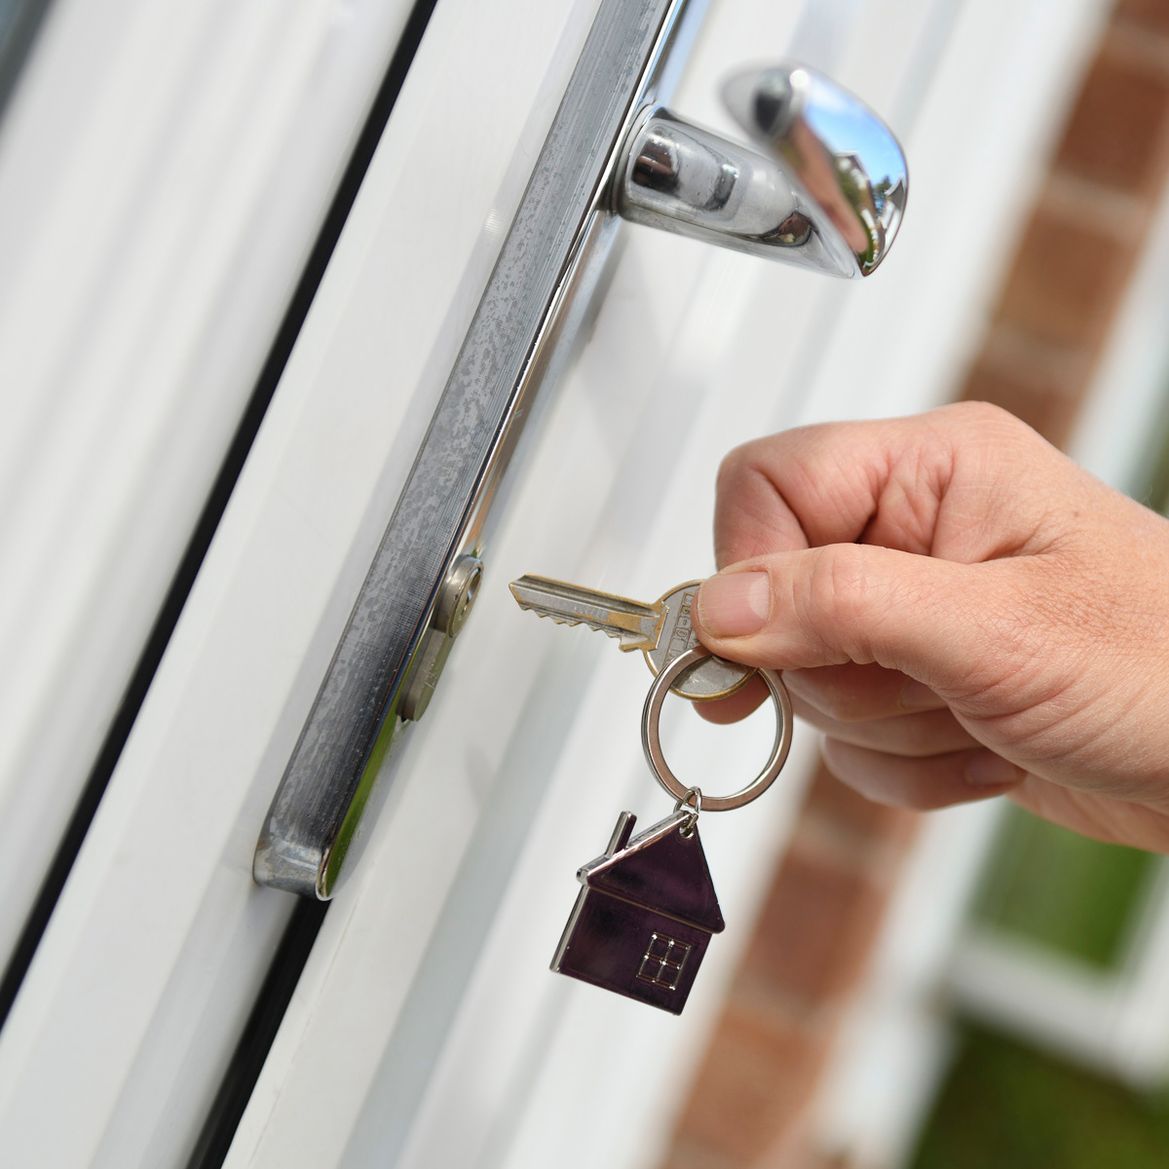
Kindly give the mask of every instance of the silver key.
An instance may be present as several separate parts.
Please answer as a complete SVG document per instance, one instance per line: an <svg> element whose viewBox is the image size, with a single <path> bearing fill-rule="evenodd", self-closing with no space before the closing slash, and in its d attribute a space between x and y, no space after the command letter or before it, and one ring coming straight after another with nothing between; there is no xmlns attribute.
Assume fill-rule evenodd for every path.
<svg viewBox="0 0 1169 1169"><path fill-rule="evenodd" d="M520 607L561 624L588 626L618 640L621 651L641 650L652 673L656 675L678 656L699 645L690 614L701 581L689 581L670 590L656 602L645 603L535 575L525 575L508 586ZM693 668L672 689L673 693L694 700L722 698L737 691L752 675L755 669L711 655Z"/></svg>

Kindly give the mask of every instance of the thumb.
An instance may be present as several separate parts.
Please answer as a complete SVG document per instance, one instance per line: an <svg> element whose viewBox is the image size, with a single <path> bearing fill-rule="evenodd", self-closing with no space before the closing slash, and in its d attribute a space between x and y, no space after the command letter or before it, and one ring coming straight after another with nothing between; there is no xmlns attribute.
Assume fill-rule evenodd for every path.
<svg viewBox="0 0 1169 1169"><path fill-rule="evenodd" d="M750 665L780 669L798 669L853 662L897 669L941 691L967 691L978 684L993 646L1019 644L1009 631L1025 625L1019 603L1012 604L1010 568L1019 561L994 561L971 565L870 545L836 544L805 550L776 553L731 566L703 583L697 598L695 626L702 643L714 653Z"/></svg>

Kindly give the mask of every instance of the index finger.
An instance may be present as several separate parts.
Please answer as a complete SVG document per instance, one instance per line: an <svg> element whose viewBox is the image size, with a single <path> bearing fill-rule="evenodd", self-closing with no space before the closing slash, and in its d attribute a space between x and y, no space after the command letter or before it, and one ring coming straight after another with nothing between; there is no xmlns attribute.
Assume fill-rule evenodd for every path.
<svg viewBox="0 0 1169 1169"><path fill-rule="evenodd" d="M1021 473L1032 468L1042 447L1054 458L1064 458L1012 415L982 403L963 403L909 418L814 425L747 443L730 454L720 468L715 513L715 550L719 567L779 551L794 551L828 544L860 542L971 563L1020 548L1033 536L1039 520L1016 491Z"/></svg>

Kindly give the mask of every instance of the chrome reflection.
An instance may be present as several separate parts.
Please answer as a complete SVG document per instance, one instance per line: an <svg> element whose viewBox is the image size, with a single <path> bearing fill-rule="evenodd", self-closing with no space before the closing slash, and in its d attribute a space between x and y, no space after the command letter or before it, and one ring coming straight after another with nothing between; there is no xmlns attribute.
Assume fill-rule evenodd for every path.
<svg viewBox="0 0 1169 1169"><path fill-rule="evenodd" d="M890 129L868 107L842 88L807 67L782 66L743 72L729 80L723 94L730 111L765 154L692 124L661 107L647 111L633 133L622 180L617 184L617 210L627 219L757 255L767 256L843 277L867 276L879 266L897 234L907 198L908 176L904 156Z"/></svg>

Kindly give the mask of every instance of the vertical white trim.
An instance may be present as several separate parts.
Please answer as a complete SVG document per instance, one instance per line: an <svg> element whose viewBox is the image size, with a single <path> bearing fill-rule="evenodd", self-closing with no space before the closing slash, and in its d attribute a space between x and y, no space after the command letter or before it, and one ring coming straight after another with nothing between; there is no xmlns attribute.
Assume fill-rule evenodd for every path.
<svg viewBox="0 0 1169 1169"><path fill-rule="evenodd" d="M0 682L0 845L11 867L0 912L0 964L24 920L185 547L410 8L408 0L195 1L175 6L142 0L58 0L52 8L0 131L0 467L0 637L5 665Z"/></svg>
<svg viewBox="0 0 1169 1169"><path fill-rule="evenodd" d="M1131 490L1141 471L1147 471L1151 460L1162 457L1159 441L1169 423L1165 408L1169 379L1169 345L1166 341L1165 321L1169 319L1169 286L1164 275L1169 266L1169 193L1167 189L1156 212L1152 228L1121 307L1069 449L1076 461L1119 490Z"/></svg>

